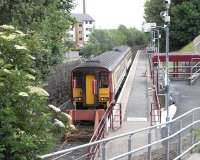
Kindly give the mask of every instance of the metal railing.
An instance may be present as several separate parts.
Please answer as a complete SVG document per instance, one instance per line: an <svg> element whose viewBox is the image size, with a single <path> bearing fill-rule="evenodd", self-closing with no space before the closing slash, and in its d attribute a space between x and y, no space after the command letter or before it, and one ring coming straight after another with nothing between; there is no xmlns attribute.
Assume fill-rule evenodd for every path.
<svg viewBox="0 0 200 160"><path fill-rule="evenodd" d="M104 137L106 130L108 123L107 125L108 119L110 123L110 127L112 130L115 129L115 124L116 118L118 119L116 120L120 122L119 123L118 127L120 127L122 124L121 109L121 105L122 104L118 103L111 102L109 106L103 116L99 124L94 132L94 133L90 141L90 143L100 140ZM86 157L87 156L89 160L95 159L96 155L99 150L99 143L88 148L88 153L86 153ZM114 113L116 114L112 113L115 111L117 110L121 113L118 114ZM117 117L113 117L115 116L119 116ZM119 108L116 107L118 106Z"/></svg>
<svg viewBox="0 0 200 160"><path fill-rule="evenodd" d="M99 145L99 151L98 156L94 159L105 160L110 159L114 160L119 159L129 159L134 158L134 160L138 160L136 158L152 160L151 159L159 158L164 160L170 159L174 159L181 158L186 155L189 151L194 149L198 144L199 146L200 141L197 136L200 128L200 107L191 110L180 116L166 123L144 128L142 129L126 133L112 137L79 146L40 156L38 158L44 159L48 158L57 157L63 154L70 153L74 152L75 154L78 150L90 147L95 145ZM165 153L166 145L167 143L169 146L169 153L168 157ZM166 128L170 129L169 130L169 136L166 136ZM142 138L140 137L142 134Z"/></svg>
<svg viewBox="0 0 200 160"><path fill-rule="evenodd" d="M191 68L190 77L187 79L189 80L189 84L193 84L200 76L200 62L198 62Z"/></svg>

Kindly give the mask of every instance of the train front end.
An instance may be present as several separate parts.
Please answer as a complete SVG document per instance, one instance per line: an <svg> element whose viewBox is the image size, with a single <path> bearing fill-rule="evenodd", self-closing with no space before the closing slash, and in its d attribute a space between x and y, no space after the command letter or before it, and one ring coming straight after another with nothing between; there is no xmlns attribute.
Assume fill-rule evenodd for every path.
<svg viewBox="0 0 200 160"><path fill-rule="evenodd" d="M112 97L111 76L110 72L105 68L97 66L97 62L87 62L87 64L77 67L72 71L72 100L74 105L77 109L102 108L106 108L107 104L111 101Z"/></svg>

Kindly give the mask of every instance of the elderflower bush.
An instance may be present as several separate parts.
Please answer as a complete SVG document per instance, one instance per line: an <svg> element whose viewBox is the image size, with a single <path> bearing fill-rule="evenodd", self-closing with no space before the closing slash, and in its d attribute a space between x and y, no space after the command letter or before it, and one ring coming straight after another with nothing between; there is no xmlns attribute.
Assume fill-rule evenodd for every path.
<svg viewBox="0 0 200 160"><path fill-rule="evenodd" d="M45 90L41 88L37 80L34 66L37 59L32 55L32 47L26 44L26 38L30 35L25 34L20 31L16 30L13 26L4 25L0 27L0 159L30 160L36 159L36 155L41 154L47 151L51 147L54 142L54 136L52 131L54 130L55 126L52 122L53 121L52 117L53 115L50 111L48 107L47 101L49 94ZM29 43L32 41L29 39Z"/></svg>

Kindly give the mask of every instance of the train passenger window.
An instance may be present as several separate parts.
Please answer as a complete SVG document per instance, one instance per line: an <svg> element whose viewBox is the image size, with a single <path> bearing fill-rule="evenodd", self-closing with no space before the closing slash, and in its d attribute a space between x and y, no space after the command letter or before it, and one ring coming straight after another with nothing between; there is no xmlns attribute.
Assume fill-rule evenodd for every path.
<svg viewBox="0 0 200 160"><path fill-rule="evenodd" d="M99 87L102 88L108 88L109 82L108 78L108 74L104 72L101 72L99 75Z"/></svg>
<svg viewBox="0 0 200 160"><path fill-rule="evenodd" d="M82 84L82 74L79 72L73 74L73 79L76 80L76 88L81 88Z"/></svg>

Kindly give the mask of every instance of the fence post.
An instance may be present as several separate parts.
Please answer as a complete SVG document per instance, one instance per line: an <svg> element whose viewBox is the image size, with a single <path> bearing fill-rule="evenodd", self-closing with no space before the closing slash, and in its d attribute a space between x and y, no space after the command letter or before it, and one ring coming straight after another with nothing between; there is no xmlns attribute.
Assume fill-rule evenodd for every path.
<svg viewBox="0 0 200 160"><path fill-rule="evenodd" d="M148 155L147 159L150 160L151 160L151 146L149 146L148 149L148 154L147 157ZM148 133L148 144L151 144L151 128Z"/></svg>
<svg viewBox="0 0 200 160"><path fill-rule="evenodd" d="M169 147L170 149L169 144L169 139L166 140L165 152L166 156L166 160L169 160L170 156L169 158L170 151ZM171 136L170 135L170 129L171 123L167 123L169 124L166 124L166 129L167 137Z"/></svg>
<svg viewBox="0 0 200 160"><path fill-rule="evenodd" d="M128 151L129 153L132 149L132 135L129 135L128 140ZM132 154L129 154L128 156L128 160L131 160Z"/></svg>
<svg viewBox="0 0 200 160"><path fill-rule="evenodd" d="M181 133L179 133L178 138L178 154L179 156L182 152L182 146ZM179 123L179 130L183 129L182 128L182 120L180 120ZM182 158L178 159L181 160L181 159Z"/></svg>
<svg viewBox="0 0 200 160"><path fill-rule="evenodd" d="M191 129L190 133L191 131L191 145L195 144L194 143L194 136L195 136L193 132L194 132L194 125L192 125ZM195 115L194 117L195 112L192 112L192 124L195 120ZM194 150L191 150L191 154L193 151Z"/></svg>
<svg viewBox="0 0 200 160"><path fill-rule="evenodd" d="M120 128L122 125L122 105L121 102L119 108L120 106L119 110L120 108Z"/></svg>
<svg viewBox="0 0 200 160"><path fill-rule="evenodd" d="M105 149L106 142L103 142L102 145L102 160L106 160L106 147Z"/></svg>

